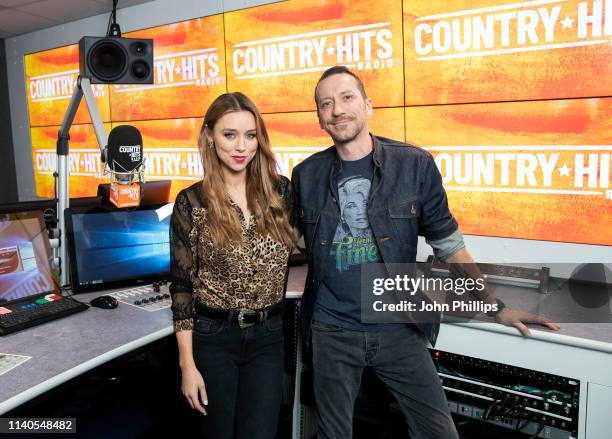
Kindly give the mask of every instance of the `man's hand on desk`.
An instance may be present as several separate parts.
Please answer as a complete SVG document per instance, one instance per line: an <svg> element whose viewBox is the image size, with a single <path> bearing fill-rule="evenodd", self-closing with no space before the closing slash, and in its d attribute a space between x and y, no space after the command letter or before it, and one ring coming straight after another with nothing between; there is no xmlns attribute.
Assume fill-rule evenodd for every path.
<svg viewBox="0 0 612 439"><path fill-rule="evenodd" d="M531 336L531 332L525 323L533 323L541 325L553 330L559 330L561 326L542 316L529 313L521 310L504 307L495 317L496 321L501 324L515 327L520 331L523 336ZM467 249L463 247L447 258L444 262L454 265L455 271L460 273L464 276L468 276L474 279L481 279L483 276L478 266ZM487 288L486 295L492 296Z"/></svg>
<svg viewBox="0 0 612 439"><path fill-rule="evenodd" d="M560 325L551 321L543 316L533 314L520 310L506 307L495 317L496 321L501 324L515 327L520 331L523 336L531 336L531 333L529 329L526 325L526 323L533 323L541 325L553 330L560 330Z"/></svg>

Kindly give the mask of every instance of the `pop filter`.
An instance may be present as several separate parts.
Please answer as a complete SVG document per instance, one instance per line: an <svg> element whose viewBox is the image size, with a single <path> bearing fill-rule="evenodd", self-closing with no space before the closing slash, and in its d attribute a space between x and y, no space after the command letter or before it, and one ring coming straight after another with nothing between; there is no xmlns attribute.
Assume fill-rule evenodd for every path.
<svg viewBox="0 0 612 439"><path fill-rule="evenodd" d="M116 175L117 180L124 182L130 182L133 177L132 173L137 173L142 164L143 159L142 152L142 136L138 129L129 125L121 125L112 129L108 137L108 144L106 150L106 162L111 172Z"/></svg>

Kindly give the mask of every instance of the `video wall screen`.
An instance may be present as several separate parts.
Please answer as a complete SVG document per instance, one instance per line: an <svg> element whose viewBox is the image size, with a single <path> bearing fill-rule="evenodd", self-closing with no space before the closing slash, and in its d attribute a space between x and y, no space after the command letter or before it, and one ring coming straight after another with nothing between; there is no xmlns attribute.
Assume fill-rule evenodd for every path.
<svg viewBox="0 0 612 439"><path fill-rule="evenodd" d="M290 177L293 167L312 154L329 146L332 140L317 125L313 90L321 72L335 64L349 65L362 79L375 108L369 126L372 133L404 141L430 151L440 169L453 211L466 234L606 245L612 245L610 168L612 163L612 76L612 1L554 1L518 2L483 0L434 2L419 0L291 0L132 32L124 36L154 38L155 50L155 84L142 86L93 86L107 130L122 123L136 126L143 133L147 180L172 179L172 195L202 178L197 139L205 111L215 97L227 91L241 91L253 99L264 116L281 172ZM54 197L55 138L78 75L78 47L74 45L26 55L25 70L37 196ZM89 114L81 107L71 131L70 196L94 196L99 182L104 182Z"/></svg>
<svg viewBox="0 0 612 439"><path fill-rule="evenodd" d="M509 101L609 96L612 87L612 78L608 73L612 67L612 6L609 1L549 0L523 2L480 0L449 0L443 1L403 0L406 105L423 105L451 103Z"/></svg>
<svg viewBox="0 0 612 439"><path fill-rule="evenodd" d="M463 233L482 235L484 231L496 230L497 236L609 245L612 241L612 202L610 198L610 147L599 144L602 133L611 137L612 97L555 101L526 101L506 103L449 105L406 108L406 137L409 143L421 145L433 155L442 175L452 211L460 221Z"/></svg>

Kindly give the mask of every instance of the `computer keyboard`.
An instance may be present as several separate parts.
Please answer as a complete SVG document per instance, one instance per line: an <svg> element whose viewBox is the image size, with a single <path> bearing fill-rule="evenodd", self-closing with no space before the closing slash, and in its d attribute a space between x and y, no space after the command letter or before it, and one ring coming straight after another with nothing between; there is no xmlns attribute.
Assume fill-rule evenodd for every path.
<svg viewBox="0 0 612 439"><path fill-rule="evenodd" d="M89 306L73 299L50 293L34 297L30 297L25 301L12 302L4 306L0 305L0 336L15 332L82 311L87 310Z"/></svg>

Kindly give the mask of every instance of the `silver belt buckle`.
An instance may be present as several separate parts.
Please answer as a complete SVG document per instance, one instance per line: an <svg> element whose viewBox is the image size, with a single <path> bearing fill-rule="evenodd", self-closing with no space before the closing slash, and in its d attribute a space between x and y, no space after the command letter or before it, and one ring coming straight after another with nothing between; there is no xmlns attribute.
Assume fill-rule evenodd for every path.
<svg viewBox="0 0 612 439"><path fill-rule="evenodd" d="M255 325L255 323L248 323L244 322L244 319L245 315L256 315L259 313L258 312L248 309L239 309L238 312L237 321L240 328L241 329L247 328Z"/></svg>

